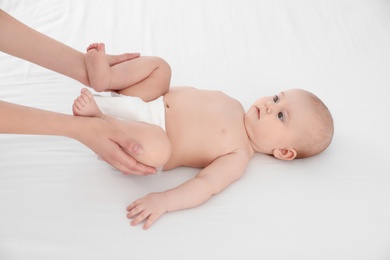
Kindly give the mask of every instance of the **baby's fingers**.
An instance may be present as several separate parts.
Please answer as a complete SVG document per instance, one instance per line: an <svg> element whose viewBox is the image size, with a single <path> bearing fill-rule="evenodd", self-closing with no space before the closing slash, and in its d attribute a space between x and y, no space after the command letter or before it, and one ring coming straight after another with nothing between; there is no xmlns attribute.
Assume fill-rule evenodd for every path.
<svg viewBox="0 0 390 260"><path fill-rule="evenodd" d="M131 225L134 226L138 225L141 222L145 220L147 220L146 221L143 227L144 230L148 229L161 215L162 214L156 213L150 213L144 210L140 213L132 220Z"/></svg>
<svg viewBox="0 0 390 260"><path fill-rule="evenodd" d="M152 213L154 214L150 214L146 222L143 227L144 230L148 229L162 214L156 213Z"/></svg>
<svg viewBox="0 0 390 260"><path fill-rule="evenodd" d="M143 208L142 208L139 200L138 200L134 202L127 207L128 215L127 213L127 218L132 218L140 213L145 209Z"/></svg>
<svg viewBox="0 0 390 260"><path fill-rule="evenodd" d="M150 213L149 213L144 210L145 211L140 212L136 217L135 216L131 222L131 225L134 226L135 226L141 222L146 219L150 216Z"/></svg>
<svg viewBox="0 0 390 260"><path fill-rule="evenodd" d="M137 204L137 201L127 207L128 212L127 217L127 218L131 219L132 217L133 219L130 224L134 226L145 220L146 220L145 225L144 223L143 229L148 229L162 214L163 213L156 212L152 212L146 208L143 208L141 204Z"/></svg>
<svg viewBox="0 0 390 260"><path fill-rule="evenodd" d="M150 213L147 212L149 212L142 202L143 201L137 200L127 207L128 215L127 213L127 218L131 219L132 217L131 225L134 226L138 224L144 220L149 217Z"/></svg>

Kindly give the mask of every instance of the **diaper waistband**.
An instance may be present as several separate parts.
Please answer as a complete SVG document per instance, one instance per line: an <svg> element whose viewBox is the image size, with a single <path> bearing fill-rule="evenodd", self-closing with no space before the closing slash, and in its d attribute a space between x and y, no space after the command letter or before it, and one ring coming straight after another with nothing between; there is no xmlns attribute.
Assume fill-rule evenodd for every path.
<svg viewBox="0 0 390 260"><path fill-rule="evenodd" d="M111 96L95 96L95 100L97 104L103 113L122 120L130 120L139 121L152 124L160 126L165 132L165 108L163 96L149 102L144 101L138 97L126 96L113 92L112 91Z"/></svg>

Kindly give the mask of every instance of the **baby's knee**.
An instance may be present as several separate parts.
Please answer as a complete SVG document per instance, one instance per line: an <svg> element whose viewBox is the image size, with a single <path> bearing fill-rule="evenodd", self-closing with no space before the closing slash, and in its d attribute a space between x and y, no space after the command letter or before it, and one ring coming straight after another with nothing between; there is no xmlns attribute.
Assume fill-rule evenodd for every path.
<svg viewBox="0 0 390 260"><path fill-rule="evenodd" d="M171 75L171 68L168 62L163 59L164 58L159 58L159 61L160 67L163 72L165 76L167 81L168 81L168 85L170 83Z"/></svg>
<svg viewBox="0 0 390 260"><path fill-rule="evenodd" d="M165 131L160 127L155 125L151 125L152 130L154 135L148 135L150 136L147 147L144 147L145 154L147 158L145 158L147 165L158 168L163 167L168 161L171 155L171 143Z"/></svg>
<svg viewBox="0 0 390 260"><path fill-rule="evenodd" d="M160 80L161 84L165 86L166 87L166 91L164 94L169 90L171 77L171 68L168 62L163 59L163 58L155 56L153 56L149 58L151 58L155 64L156 68L156 70L154 71Z"/></svg>
<svg viewBox="0 0 390 260"><path fill-rule="evenodd" d="M160 67L168 74L170 75L171 73L171 68L168 62L164 60L164 59L160 57L156 57Z"/></svg>

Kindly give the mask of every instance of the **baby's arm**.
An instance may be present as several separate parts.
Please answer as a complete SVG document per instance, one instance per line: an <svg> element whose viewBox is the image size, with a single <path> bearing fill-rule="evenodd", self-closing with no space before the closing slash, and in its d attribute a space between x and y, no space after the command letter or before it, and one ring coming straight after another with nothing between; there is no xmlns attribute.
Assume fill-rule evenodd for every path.
<svg viewBox="0 0 390 260"><path fill-rule="evenodd" d="M128 218L134 218L130 224L136 225L145 219L144 229L148 228L163 214L167 212L194 207L203 203L209 199L215 194L219 193L232 183L240 178L244 172L249 160L248 156L242 153L238 152L220 157L204 169L194 178L173 189L158 193L152 193L132 203L127 209L129 213L127 215Z"/></svg>

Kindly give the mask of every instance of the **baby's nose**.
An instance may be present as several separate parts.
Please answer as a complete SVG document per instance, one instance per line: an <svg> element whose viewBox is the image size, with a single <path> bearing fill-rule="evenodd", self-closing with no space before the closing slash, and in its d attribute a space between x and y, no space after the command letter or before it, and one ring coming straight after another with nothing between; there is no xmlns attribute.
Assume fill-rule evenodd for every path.
<svg viewBox="0 0 390 260"><path fill-rule="evenodd" d="M270 103L266 103L266 112L269 113L267 114L272 113L272 109L273 103L269 102Z"/></svg>

